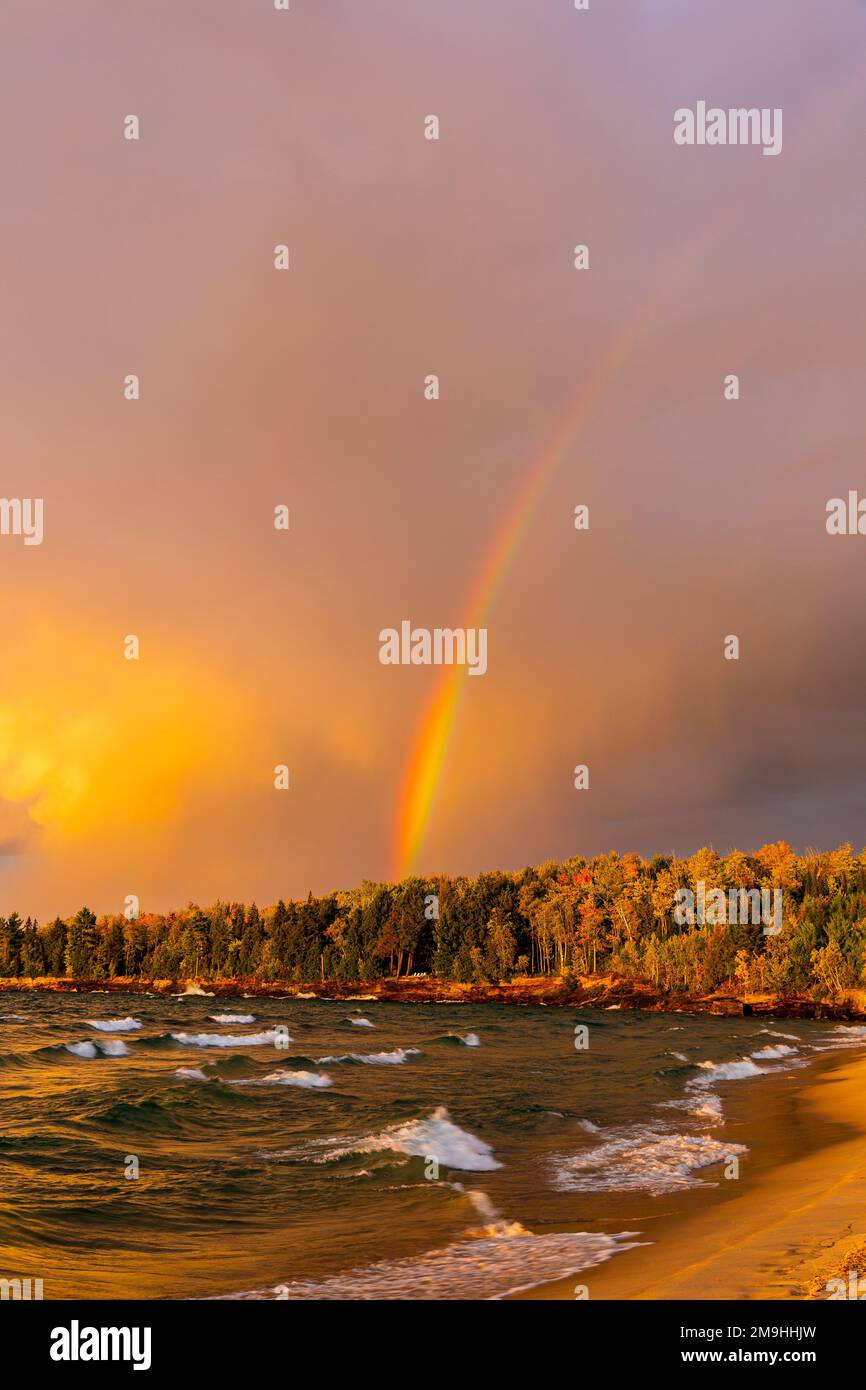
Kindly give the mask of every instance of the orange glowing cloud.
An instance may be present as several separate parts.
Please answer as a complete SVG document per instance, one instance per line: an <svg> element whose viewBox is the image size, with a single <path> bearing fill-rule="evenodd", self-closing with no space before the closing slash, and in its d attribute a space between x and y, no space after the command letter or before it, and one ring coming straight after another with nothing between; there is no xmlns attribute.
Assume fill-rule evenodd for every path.
<svg viewBox="0 0 866 1390"><path fill-rule="evenodd" d="M143 649L140 660L125 660L120 637L111 650L87 634L43 624L29 632L8 671L5 698L0 699L0 798L25 805L29 819L53 837L78 837L97 831L112 833L130 827L158 829L168 824L184 804L186 793L217 774L223 776L240 751L234 701L228 695L224 675L217 681L201 664L181 652L161 649L155 644Z"/></svg>

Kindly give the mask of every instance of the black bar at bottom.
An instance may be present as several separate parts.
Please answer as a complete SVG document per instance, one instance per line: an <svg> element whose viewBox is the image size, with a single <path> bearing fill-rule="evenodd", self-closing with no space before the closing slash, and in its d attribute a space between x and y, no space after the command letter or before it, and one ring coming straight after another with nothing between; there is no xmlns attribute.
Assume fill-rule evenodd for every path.
<svg viewBox="0 0 866 1390"><path fill-rule="evenodd" d="M514 1378L514 1357L528 1355L536 1364L577 1379L598 1374L598 1366L653 1375L675 1372L698 1382L707 1370L759 1366L772 1375L796 1366L826 1375L859 1364L864 1342L863 1318L833 1301L675 1302L443 1302L130 1301L32 1302L0 1301L0 1337L19 1370L47 1373L52 1381L99 1379L104 1372L160 1377L193 1374L223 1386L236 1377L244 1383L370 1373L390 1367L395 1383L413 1366L428 1379L458 1372L464 1385L474 1369L488 1381L499 1370Z"/></svg>

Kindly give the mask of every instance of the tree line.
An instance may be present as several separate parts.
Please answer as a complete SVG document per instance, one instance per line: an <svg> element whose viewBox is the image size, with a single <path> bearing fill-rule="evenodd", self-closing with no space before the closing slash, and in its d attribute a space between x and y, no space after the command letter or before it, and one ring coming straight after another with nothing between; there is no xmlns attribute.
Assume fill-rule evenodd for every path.
<svg viewBox="0 0 866 1390"><path fill-rule="evenodd" d="M783 995L808 992L821 999L866 982L866 850L857 855L849 844L832 851L797 854L783 841L749 853L733 851L723 857L706 847L687 858L610 853L588 859L578 856L514 872L494 871L471 877L413 877L396 884L365 881L360 887L267 907L218 901L206 909L194 904L175 912L97 916L87 908L43 925L14 913L0 920L0 977L50 976L94 980L128 977L146 980L233 979L267 982L364 981L426 973L447 981L489 983L525 976L606 974L649 983L663 992L704 993L724 987ZM764 934L760 923L720 922L678 926L674 911L677 891L699 885L723 890L782 889L784 929L776 936Z"/></svg>

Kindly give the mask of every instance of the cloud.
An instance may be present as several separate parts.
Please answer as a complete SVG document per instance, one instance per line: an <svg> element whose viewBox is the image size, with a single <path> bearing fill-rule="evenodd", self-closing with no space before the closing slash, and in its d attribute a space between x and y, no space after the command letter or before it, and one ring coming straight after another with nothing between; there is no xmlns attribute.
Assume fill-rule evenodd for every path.
<svg viewBox="0 0 866 1390"><path fill-rule="evenodd" d="M187 798L216 777L222 779L243 764L243 745L236 707L223 673L219 680L189 654L149 641L138 661L125 661L120 634L111 648L67 622L60 626L44 622L28 627L10 653L6 698L0 700L0 798L25 808L28 819L52 838L121 833L132 827L161 830L179 813Z"/></svg>

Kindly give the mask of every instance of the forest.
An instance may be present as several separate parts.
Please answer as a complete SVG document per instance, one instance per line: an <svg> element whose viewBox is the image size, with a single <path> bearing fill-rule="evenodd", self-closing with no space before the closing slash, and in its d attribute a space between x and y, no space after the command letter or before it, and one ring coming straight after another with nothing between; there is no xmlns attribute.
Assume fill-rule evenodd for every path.
<svg viewBox="0 0 866 1390"><path fill-rule="evenodd" d="M206 909L192 903L177 912L97 916L85 906L73 916L41 925L14 912L0 920L0 977L64 977L81 980L241 979L264 982L365 981L422 974L458 982L493 983L528 976L610 976L649 983L664 993L700 994L723 988L787 995L809 993L821 1000L866 983L866 850L856 855L851 846L799 854L782 841L748 853L734 850L723 857L706 847L687 858L610 853L587 859L579 856L513 872L484 872L475 877L414 877L396 884L364 881L360 887L266 907L219 901ZM783 930L772 936L750 922L678 925L674 910L676 893L699 884L724 890L781 889Z"/></svg>

